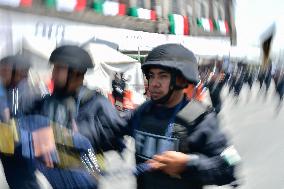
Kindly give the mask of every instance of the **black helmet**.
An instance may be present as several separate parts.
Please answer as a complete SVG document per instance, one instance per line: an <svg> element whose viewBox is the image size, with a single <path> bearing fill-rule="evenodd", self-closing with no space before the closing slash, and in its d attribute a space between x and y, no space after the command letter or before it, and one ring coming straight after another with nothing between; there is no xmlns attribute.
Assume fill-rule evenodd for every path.
<svg viewBox="0 0 284 189"><path fill-rule="evenodd" d="M29 69L31 66L31 62L29 58L23 55L10 55L12 56L3 57L5 58L1 59L0 64L6 64L11 65L13 69L22 70L29 70Z"/></svg>
<svg viewBox="0 0 284 189"><path fill-rule="evenodd" d="M13 65L13 61L11 60L13 60L13 56L9 56L2 58L0 62L1 65L5 65L3 64L8 65Z"/></svg>
<svg viewBox="0 0 284 189"><path fill-rule="evenodd" d="M198 64L195 56L191 51L187 49L183 46L178 44L165 44L157 47L152 50L147 57L144 64L142 65L142 69L144 73L147 73L147 70L152 67L163 67L167 69L173 69L178 71L187 79L189 83L197 84L199 81Z"/></svg>
<svg viewBox="0 0 284 189"><path fill-rule="evenodd" d="M72 45L66 45L59 47L54 50L51 55L49 61L52 64L63 64L67 65L70 69L73 69L85 72L88 68L93 68L94 66L92 62L92 60L90 56L85 50L78 46Z"/></svg>

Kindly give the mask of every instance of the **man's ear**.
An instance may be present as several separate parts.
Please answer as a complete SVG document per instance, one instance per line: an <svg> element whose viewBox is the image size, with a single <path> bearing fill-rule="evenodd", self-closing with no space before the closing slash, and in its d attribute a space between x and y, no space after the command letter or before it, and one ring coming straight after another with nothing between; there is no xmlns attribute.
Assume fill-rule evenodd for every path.
<svg viewBox="0 0 284 189"><path fill-rule="evenodd" d="M73 71L72 73L72 77L77 78L82 78L80 77L84 78L84 74L78 71Z"/></svg>
<svg viewBox="0 0 284 189"><path fill-rule="evenodd" d="M82 72L77 72L76 74L76 78L79 79L84 80L84 74L80 73Z"/></svg>
<svg viewBox="0 0 284 189"><path fill-rule="evenodd" d="M185 88L188 86L188 82L183 76L179 75L176 77L176 84L178 87Z"/></svg>

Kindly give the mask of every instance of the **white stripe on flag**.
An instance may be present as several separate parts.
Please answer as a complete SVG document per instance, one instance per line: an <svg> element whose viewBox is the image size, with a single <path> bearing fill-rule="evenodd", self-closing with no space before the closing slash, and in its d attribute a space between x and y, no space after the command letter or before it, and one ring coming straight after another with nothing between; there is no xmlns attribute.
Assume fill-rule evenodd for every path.
<svg viewBox="0 0 284 189"><path fill-rule="evenodd" d="M137 11L138 17L144 19L151 19L151 10L140 8L138 8Z"/></svg>
<svg viewBox="0 0 284 189"><path fill-rule="evenodd" d="M104 15L113 16L118 15L119 11L119 4L116 2L109 1L105 1L105 3L103 5L103 11Z"/></svg>
<svg viewBox="0 0 284 189"><path fill-rule="evenodd" d="M225 34L226 32L225 22L223 21L219 21L219 24L220 32Z"/></svg>
<svg viewBox="0 0 284 189"><path fill-rule="evenodd" d="M175 30L175 34L178 35L183 35L184 33L184 19L182 15L174 14L173 15L175 27L174 30Z"/></svg>
<svg viewBox="0 0 284 189"><path fill-rule="evenodd" d="M57 0L56 3L56 7L57 11L63 11L70 12L74 11L75 8L77 4L77 0Z"/></svg>
<svg viewBox="0 0 284 189"><path fill-rule="evenodd" d="M205 31L210 31L210 27L209 20L205 18L201 18L202 25Z"/></svg>

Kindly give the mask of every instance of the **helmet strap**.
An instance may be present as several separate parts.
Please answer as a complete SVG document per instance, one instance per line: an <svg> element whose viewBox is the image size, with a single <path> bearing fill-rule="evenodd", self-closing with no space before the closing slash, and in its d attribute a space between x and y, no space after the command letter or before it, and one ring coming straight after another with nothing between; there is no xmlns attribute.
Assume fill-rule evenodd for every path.
<svg viewBox="0 0 284 189"><path fill-rule="evenodd" d="M73 75L74 71L72 68L68 68L68 72L67 79L65 87L66 93L68 91L68 87L69 87L71 83L73 78L71 77L74 77L74 73ZM70 91L72 92L68 92L71 93L76 93L76 91Z"/></svg>
<svg viewBox="0 0 284 189"><path fill-rule="evenodd" d="M13 68L12 70L10 82L7 87L7 88L11 88L15 87L14 84L14 79L16 75L16 70Z"/></svg>

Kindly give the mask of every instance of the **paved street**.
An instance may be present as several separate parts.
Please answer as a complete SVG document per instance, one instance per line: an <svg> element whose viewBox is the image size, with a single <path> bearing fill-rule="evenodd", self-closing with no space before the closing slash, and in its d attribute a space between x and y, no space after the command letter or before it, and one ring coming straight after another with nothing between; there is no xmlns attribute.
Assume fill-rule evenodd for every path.
<svg viewBox="0 0 284 189"><path fill-rule="evenodd" d="M284 160L284 136L283 138L284 130L284 108L282 108L278 114L276 113L277 101L275 97L273 87L269 90L266 101L264 93L258 93L258 84L254 85L252 93L248 92L248 88L244 88L242 91L240 100L235 106L231 98L229 98L225 101L224 108L220 116L223 128L231 136L232 140L242 157L243 163L240 174L243 182L244 183L241 189L265 189L269 188L274 189L284 189ZM226 93L226 90L222 92Z"/></svg>
<svg viewBox="0 0 284 189"><path fill-rule="evenodd" d="M284 108L282 108L277 117L276 112L277 102L274 94L274 89L270 89L266 98L262 92L258 93L258 84L255 84L251 93L246 86L242 90L239 101L236 103L232 96L227 94L228 88L223 89L224 107L220 114L220 122L222 127L238 150L243 160L242 166L238 172L242 185L239 189L284 189L284 136ZM128 138L130 148L123 154L124 160L119 155L114 152L107 153L107 163L109 170L109 174L105 177L101 179L100 189L135 189L135 178L129 173L134 164L133 151L133 141ZM0 185L1 189L7 188L3 175L0 175L2 185ZM114 174L118 169L124 170L124 174ZM206 189L225 188L229 187L207 187Z"/></svg>

